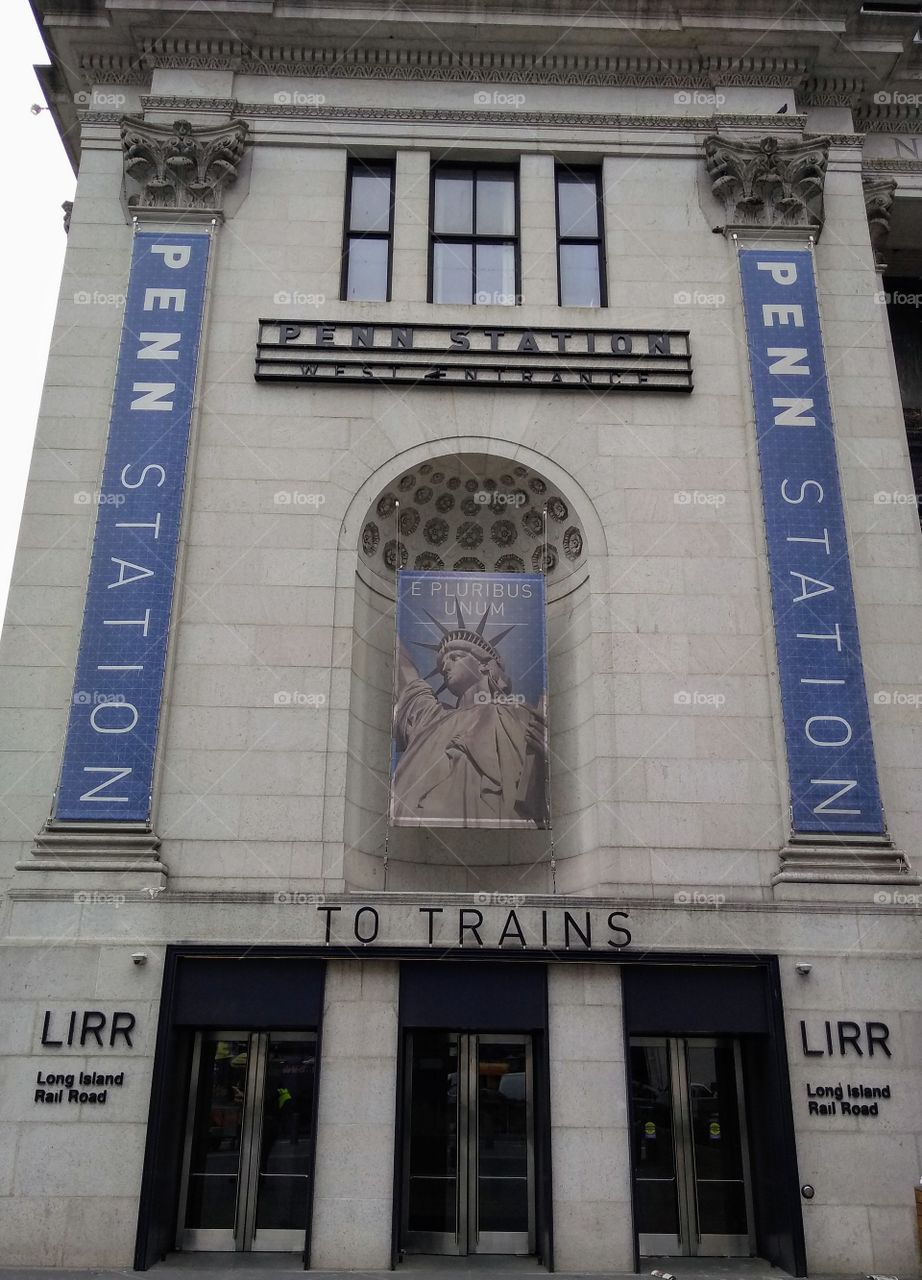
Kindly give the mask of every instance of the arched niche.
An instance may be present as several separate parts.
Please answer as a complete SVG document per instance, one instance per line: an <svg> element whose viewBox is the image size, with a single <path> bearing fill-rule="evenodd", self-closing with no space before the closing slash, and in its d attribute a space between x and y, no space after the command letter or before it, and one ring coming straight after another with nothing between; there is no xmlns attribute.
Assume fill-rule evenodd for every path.
<svg viewBox="0 0 922 1280"><path fill-rule="evenodd" d="M469 451L446 454L416 450L370 478L352 504L343 526L339 587L354 586L351 621L346 724L347 751L343 823L345 888L356 891L549 893L553 889L552 860L589 858L596 846L594 814L596 746L594 717L591 577L605 565L601 527L589 501L567 474L537 458ZM397 567L509 572L538 571L546 575L552 831L387 828Z"/></svg>

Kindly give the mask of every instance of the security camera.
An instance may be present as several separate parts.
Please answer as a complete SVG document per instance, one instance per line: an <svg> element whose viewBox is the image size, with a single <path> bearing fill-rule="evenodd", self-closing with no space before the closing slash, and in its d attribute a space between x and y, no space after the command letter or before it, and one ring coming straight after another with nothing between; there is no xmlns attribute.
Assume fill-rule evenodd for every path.
<svg viewBox="0 0 922 1280"><path fill-rule="evenodd" d="M38 116L42 111L48 109L38 104L34 103L30 106L30 111L33 115Z"/></svg>
<svg viewBox="0 0 922 1280"><path fill-rule="evenodd" d="M148 957L146 953L142 952L136 952L131 955L132 962L136 966L142 966L147 963Z"/></svg>
<svg viewBox="0 0 922 1280"><path fill-rule="evenodd" d="M802 976L807 976L812 970L812 964L805 962L800 962L795 965L796 972Z"/></svg>

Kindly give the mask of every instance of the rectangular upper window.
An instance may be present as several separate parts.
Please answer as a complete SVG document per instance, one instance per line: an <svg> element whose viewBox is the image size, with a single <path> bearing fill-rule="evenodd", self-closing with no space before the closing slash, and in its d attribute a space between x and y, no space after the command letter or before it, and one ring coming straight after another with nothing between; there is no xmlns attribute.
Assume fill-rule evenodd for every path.
<svg viewBox="0 0 922 1280"><path fill-rule="evenodd" d="M430 301L488 305L516 305L519 292L518 229L518 171L512 166L439 164L433 168L431 210Z"/></svg>
<svg viewBox="0 0 922 1280"><path fill-rule="evenodd" d="M602 224L601 172L594 168L570 168L559 166L556 172L556 189L559 298L560 305L598 307L607 305L605 283Z"/></svg>
<svg viewBox="0 0 922 1280"><path fill-rule="evenodd" d="M342 282L342 297L347 300L387 301L390 297L391 275L391 250L393 231L394 162L351 159L348 164Z"/></svg>

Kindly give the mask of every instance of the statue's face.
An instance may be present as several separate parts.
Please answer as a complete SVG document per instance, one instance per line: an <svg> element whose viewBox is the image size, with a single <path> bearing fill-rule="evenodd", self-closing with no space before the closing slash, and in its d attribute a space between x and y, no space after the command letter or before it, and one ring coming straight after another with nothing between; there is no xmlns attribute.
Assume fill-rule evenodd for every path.
<svg viewBox="0 0 922 1280"><path fill-rule="evenodd" d="M446 686L451 693L458 697L475 685L483 678L482 663L465 647L454 645L448 645L439 657L439 664Z"/></svg>

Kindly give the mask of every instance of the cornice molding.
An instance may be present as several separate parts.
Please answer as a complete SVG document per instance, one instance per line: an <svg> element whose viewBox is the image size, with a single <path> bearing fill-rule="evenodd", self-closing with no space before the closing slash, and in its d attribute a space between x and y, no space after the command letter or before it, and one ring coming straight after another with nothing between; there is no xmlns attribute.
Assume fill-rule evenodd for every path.
<svg viewBox="0 0 922 1280"><path fill-rule="evenodd" d="M728 228L754 228L760 230L802 231L817 237L823 226L823 190L828 159L829 138L781 139L770 135L757 139L728 138L724 135L705 138L705 158L714 194L726 207Z"/></svg>
<svg viewBox="0 0 922 1280"><path fill-rule="evenodd" d="M860 108L854 119L854 127L865 133L908 133L922 136L922 118L918 106L910 106L886 104L874 104Z"/></svg>
<svg viewBox="0 0 922 1280"><path fill-rule="evenodd" d="M863 79L841 77L815 76L805 81L798 95L798 99L803 105L816 108L823 107L841 107L853 109L858 106L865 92L865 83Z"/></svg>
<svg viewBox="0 0 922 1280"><path fill-rule="evenodd" d="M251 109L239 103L235 98L223 98L188 96L158 95L159 96L142 95L140 99L143 109L153 111L220 114L236 117Z"/></svg>
<svg viewBox="0 0 922 1280"><path fill-rule="evenodd" d="M450 52L444 49L321 47L273 45L247 46L239 42L167 39L151 39L143 43L143 56L150 66L201 69L219 66L250 74L322 76L328 78L448 80L489 83L577 84L606 86L697 87L736 84L792 86L800 83L807 71L805 60L772 53L739 58L723 56L669 56L662 58L638 55L546 54L499 51Z"/></svg>
<svg viewBox="0 0 922 1280"><path fill-rule="evenodd" d="M869 175L882 172L909 173L922 173L922 160L898 158L870 157L865 159L862 168L863 173Z"/></svg>
<svg viewBox="0 0 922 1280"><path fill-rule="evenodd" d="M664 115L636 115L623 112L605 113L573 112L528 112L520 110L465 110L413 107L377 107L248 103L227 99L168 96L143 96L140 101L145 111L194 113L201 112L230 114L239 117L398 123L493 124L542 127L666 130L693 132L743 129L763 132L768 130L799 133L807 122L805 116L722 114L718 116ZM86 113L87 122L102 121L109 113Z"/></svg>
<svg viewBox="0 0 922 1280"><path fill-rule="evenodd" d="M664 56L568 54L495 51L450 52L444 49L275 45L250 45L232 40L141 38L135 53L108 54L87 49L80 57L80 68L86 79L125 84L145 84L153 69L209 70L232 71L250 75L297 76L312 78L447 81L489 84L540 84L597 87L715 88L719 86L798 87L808 71L806 60L775 53L738 58L722 55Z"/></svg>
<svg viewBox="0 0 922 1280"><path fill-rule="evenodd" d="M121 54L112 54L92 52L80 55L79 68L84 80L88 85L97 82L108 84L137 85L149 84L151 76L150 69L145 63L143 57L133 57Z"/></svg>

